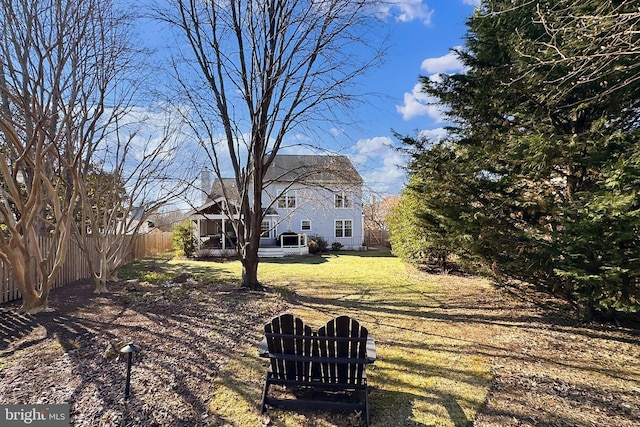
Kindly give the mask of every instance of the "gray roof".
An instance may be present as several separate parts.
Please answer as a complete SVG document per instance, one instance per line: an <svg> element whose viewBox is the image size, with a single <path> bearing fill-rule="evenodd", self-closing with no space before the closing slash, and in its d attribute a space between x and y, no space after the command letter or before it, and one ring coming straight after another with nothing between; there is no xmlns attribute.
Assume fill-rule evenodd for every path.
<svg viewBox="0 0 640 427"><path fill-rule="evenodd" d="M228 194L227 194L230 200L240 200L240 194L236 185L236 182L234 178L223 178L222 181L216 177L212 186L211 192L209 194L209 199L214 200L220 197L224 196L223 189L223 185Z"/></svg>
<svg viewBox="0 0 640 427"><path fill-rule="evenodd" d="M345 156L329 155L277 155L265 176L265 186L273 182L298 182L308 185L327 185L334 184L361 185L363 180L349 159ZM207 200L214 200L223 196L223 184L230 200L240 200L240 195L234 178L225 178L221 179L215 178Z"/></svg>
<svg viewBox="0 0 640 427"><path fill-rule="evenodd" d="M331 155L277 155L269 169L265 177L265 181L296 182L300 182L311 185L315 184L319 185L326 184L345 184L358 185L363 183L363 180L349 159L345 156Z"/></svg>

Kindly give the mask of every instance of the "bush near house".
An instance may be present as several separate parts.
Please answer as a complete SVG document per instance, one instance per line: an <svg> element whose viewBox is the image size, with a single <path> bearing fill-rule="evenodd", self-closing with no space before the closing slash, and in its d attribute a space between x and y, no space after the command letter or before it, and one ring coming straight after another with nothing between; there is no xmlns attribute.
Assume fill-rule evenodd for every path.
<svg viewBox="0 0 640 427"><path fill-rule="evenodd" d="M333 242L331 246L332 251L339 251L343 246L343 244L339 242Z"/></svg>
<svg viewBox="0 0 640 427"><path fill-rule="evenodd" d="M187 219L175 227L172 236L174 243L174 249L180 253L180 254L190 258L194 255L196 248L196 243L193 234L193 226L191 221Z"/></svg>
<svg viewBox="0 0 640 427"><path fill-rule="evenodd" d="M314 254L320 253L322 252L326 252L328 247L328 242L322 237L318 235L310 235L308 241L309 253Z"/></svg>

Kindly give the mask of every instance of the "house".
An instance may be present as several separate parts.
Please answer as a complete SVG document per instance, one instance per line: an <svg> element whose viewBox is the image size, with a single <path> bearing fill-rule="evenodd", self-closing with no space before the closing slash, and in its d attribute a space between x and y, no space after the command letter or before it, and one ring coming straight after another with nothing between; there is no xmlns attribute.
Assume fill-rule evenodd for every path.
<svg viewBox="0 0 640 427"><path fill-rule="evenodd" d="M362 249L364 234L362 196L363 180L347 157L330 155L277 155L265 177L262 197L265 216L262 223L261 256L280 256L296 253L307 253L307 237L317 235L325 239L329 245L337 242L345 249L353 250ZM239 213L234 201L240 197L233 179L216 180L212 185L206 201L202 206L191 213L190 217L196 225L197 253L201 255L221 255L235 248L235 236L229 217L238 218ZM223 194L223 189L227 190L227 198ZM292 236L280 239L283 234ZM280 248L277 252L268 248ZM205 175L203 182L208 180Z"/></svg>

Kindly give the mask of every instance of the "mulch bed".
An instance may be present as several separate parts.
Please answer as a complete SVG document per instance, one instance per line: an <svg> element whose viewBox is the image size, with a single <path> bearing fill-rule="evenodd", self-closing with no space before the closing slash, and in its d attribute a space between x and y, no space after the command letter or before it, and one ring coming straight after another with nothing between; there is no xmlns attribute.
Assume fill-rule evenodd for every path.
<svg viewBox="0 0 640 427"><path fill-rule="evenodd" d="M6 304L1 308L0 375L0 403L39 404L70 403L72 426L196 426L223 425L222 420L211 419L207 405L213 393L213 380L238 346L259 340L258 334L264 321L284 310L285 304L278 295L266 293L255 294L237 289L234 285L213 287L190 282L155 285L135 283L119 283L110 285L110 294L95 296L91 282L80 282L52 291L50 305L55 311L30 316L16 313L17 304ZM131 397L123 399L126 368L125 358L115 358L118 349L131 341L141 348L134 358L131 381Z"/></svg>

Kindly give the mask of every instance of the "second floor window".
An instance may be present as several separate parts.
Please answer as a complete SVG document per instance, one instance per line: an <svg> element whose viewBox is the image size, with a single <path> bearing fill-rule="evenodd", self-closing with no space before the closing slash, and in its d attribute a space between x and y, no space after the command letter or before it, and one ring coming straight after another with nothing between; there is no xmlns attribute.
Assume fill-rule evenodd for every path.
<svg viewBox="0 0 640 427"><path fill-rule="evenodd" d="M310 231L311 229L311 221L309 220L302 220L301 223L301 230L304 231Z"/></svg>
<svg viewBox="0 0 640 427"><path fill-rule="evenodd" d="M280 193L278 200L278 208L296 208L297 203L296 202L296 193L293 189L285 192Z"/></svg>
<svg viewBox="0 0 640 427"><path fill-rule="evenodd" d="M351 208L352 206L351 197L348 193L344 192L337 192L339 193L335 193L334 197L335 205L336 208Z"/></svg>

